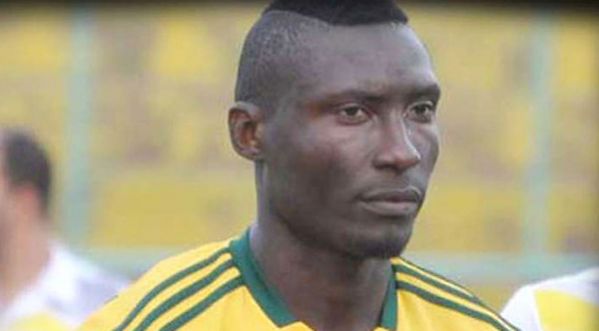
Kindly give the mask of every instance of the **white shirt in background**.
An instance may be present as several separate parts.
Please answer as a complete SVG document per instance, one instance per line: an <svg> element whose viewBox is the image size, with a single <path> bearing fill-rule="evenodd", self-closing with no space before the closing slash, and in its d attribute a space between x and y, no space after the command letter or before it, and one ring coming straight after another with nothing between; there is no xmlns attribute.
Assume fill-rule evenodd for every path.
<svg viewBox="0 0 599 331"><path fill-rule="evenodd" d="M127 282L123 279L100 269L92 264L77 257L60 245L56 244L52 249L49 263L38 279L19 295L6 307L0 310L0 331L57 331L72 330L84 321L86 317L97 309L123 289Z"/></svg>
<svg viewBox="0 0 599 331"><path fill-rule="evenodd" d="M502 313L503 317L523 331L599 331L599 266L579 273L558 278L549 279L538 283L527 285L518 290L508 302Z"/></svg>

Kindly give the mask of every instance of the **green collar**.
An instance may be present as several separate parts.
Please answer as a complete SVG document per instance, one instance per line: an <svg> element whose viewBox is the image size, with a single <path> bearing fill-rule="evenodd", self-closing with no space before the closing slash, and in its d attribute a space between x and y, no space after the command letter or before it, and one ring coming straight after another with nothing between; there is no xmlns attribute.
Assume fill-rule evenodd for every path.
<svg viewBox="0 0 599 331"><path fill-rule="evenodd" d="M253 297L262 309L273 322L279 327L284 327L297 321L297 319L293 316L276 290L267 284L263 273L251 251L249 240L249 229L241 236L235 240L231 241L230 246L233 256L234 261L241 273L244 281ZM390 271L389 283L379 326L389 330L396 330L397 324L397 295L393 272Z"/></svg>

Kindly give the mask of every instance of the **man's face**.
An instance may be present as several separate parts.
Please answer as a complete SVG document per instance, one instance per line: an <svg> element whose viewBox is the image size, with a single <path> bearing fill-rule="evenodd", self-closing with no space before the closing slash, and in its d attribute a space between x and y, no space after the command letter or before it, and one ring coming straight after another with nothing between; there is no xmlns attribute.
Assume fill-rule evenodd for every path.
<svg viewBox="0 0 599 331"><path fill-rule="evenodd" d="M0 232L2 231L3 225L7 223L9 204L10 204L9 200L10 196L8 179L5 175L5 170L4 172L3 163L2 150L0 147Z"/></svg>
<svg viewBox="0 0 599 331"><path fill-rule="evenodd" d="M309 61L303 65L290 93L283 97L282 106L266 123L264 140L265 170L262 176L264 192L275 215L287 225L295 235L308 243L355 257L388 257L400 254L410 238L415 218L423 202L429 179L438 155L438 135L435 112L440 92L427 53L411 29L403 25L381 24L352 27L336 27L308 36Z"/></svg>

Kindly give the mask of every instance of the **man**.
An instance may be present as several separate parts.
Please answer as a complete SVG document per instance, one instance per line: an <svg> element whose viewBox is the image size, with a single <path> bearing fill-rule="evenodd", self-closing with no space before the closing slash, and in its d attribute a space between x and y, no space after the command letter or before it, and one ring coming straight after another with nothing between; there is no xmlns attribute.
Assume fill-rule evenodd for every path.
<svg viewBox="0 0 599 331"><path fill-rule="evenodd" d="M502 313L503 316L524 331L584 331L599 330L599 267L594 267L578 273L551 279L525 286L518 290L508 302Z"/></svg>
<svg viewBox="0 0 599 331"><path fill-rule="evenodd" d="M425 48L407 24L407 17L392 0L354 1L293 0L275 2L269 6L247 36L240 61L236 91L236 104L229 110L229 124L232 143L238 154L254 163L257 193L257 219L246 233L233 240L206 246L162 262L131 288L90 319L83 330L345 330L515 330L510 325L484 306L468 291L399 257L409 240L416 215L424 200L427 184L438 154L438 134L435 115L440 89Z"/></svg>
<svg viewBox="0 0 599 331"><path fill-rule="evenodd" d="M123 281L105 273L71 255L67 250L51 238L49 211L51 187L51 172L49 160L36 141L25 132L13 129L0 128L0 330L46 330L50 331L71 330L101 304L116 294L119 289L125 285Z"/></svg>

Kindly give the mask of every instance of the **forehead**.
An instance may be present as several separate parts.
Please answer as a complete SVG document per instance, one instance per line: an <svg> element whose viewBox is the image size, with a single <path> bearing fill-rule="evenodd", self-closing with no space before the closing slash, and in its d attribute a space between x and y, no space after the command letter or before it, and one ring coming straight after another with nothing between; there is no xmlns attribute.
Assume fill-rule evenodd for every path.
<svg viewBox="0 0 599 331"><path fill-rule="evenodd" d="M348 27L333 26L325 31L312 31L307 39L306 47L310 55L309 60L304 62L297 78L297 87L299 92L304 98L317 95L355 89L362 90L371 90L377 93L404 91L437 84L436 78L432 69L428 53L411 28L402 24L377 24Z"/></svg>

